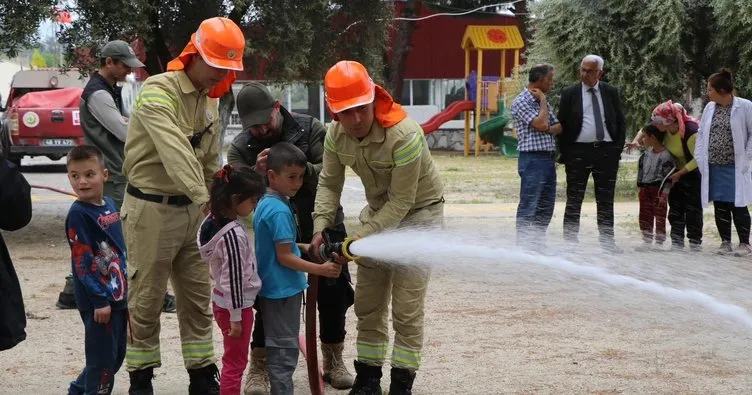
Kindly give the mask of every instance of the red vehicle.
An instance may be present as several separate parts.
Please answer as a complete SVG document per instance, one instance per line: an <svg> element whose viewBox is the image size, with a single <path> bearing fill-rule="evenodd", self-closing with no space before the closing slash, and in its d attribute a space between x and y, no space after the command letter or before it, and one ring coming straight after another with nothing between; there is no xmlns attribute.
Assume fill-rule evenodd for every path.
<svg viewBox="0 0 752 395"><path fill-rule="evenodd" d="M70 70L64 75L54 68L43 70L26 70L17 72L13 78L6 107L0 109L4 114L0 121L0 148L7 159L19 165L23 156L45 156L53 160L57 160L65 156L72 147L83 143L83 132L80 125L79 110L79 100L87 79L81 79L78 70Z"/></svg>

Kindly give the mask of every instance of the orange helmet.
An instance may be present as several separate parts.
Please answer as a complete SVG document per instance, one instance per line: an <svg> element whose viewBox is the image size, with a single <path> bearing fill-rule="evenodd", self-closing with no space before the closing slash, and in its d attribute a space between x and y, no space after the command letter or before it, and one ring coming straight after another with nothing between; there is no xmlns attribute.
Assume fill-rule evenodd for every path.
<svg viewBox="0 0 752 395"><path fill-rule="evenodd" d="M192 35L191 42L196 48L203 59L208 65L217 68L235 70L243 70L243 65L242 60L245 47L245 38L240 28L231 19L220 17L214 17L205 20L201 23L196 33Z"/></svg>
<svg viewBox="0 0 752 395"><path fill-rule="evenodd" d="M351 108L371 103L375 100L375 86L366 69L362 64L354 61L340 61L330 68L326 74L324 81L326 95L325 98L328 106L331 112L336 114Z"/></svg>

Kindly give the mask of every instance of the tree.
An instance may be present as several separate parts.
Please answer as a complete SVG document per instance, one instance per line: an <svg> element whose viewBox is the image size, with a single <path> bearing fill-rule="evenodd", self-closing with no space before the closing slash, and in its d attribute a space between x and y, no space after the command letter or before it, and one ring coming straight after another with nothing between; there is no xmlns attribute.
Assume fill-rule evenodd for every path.
<svg viewBox="0 0 752 395"><path fill-rule="evenodd" d="M752 64L746 60L752 56L752 2L740 0L544 0L534 5L535 31L528 53L528 65L546 61L556 65L557 87L578 81L577 70L582 56L593 53L603 56L606 62L604 79L614 83L621 91L626 109L629 129L634 132L647 121L654 106L668 99L691 105L699 99L705 100L705 85L707 77L722 67L729 67L734 71L739 95L752 95Z"/></svg>
<svg viewBox="0 0 752 395"><path fill-rule="evenodd" d="M69 3L68 9L79 17L69 26L64 27L58 37L66 46L69 65L87 72L96 66L96 53L108 40L121 39L144 46L146 71L150 74L156 74L164 71L168 62L178 55L202 20L216 16L226 16L242 27L247 40L247 48L244 58L244 67L253 74L262 74L272 82L319 81L334 62L345 57L361 61L371 68L381 70L387 28L391 22L391 6L379 0L344 0L338 1L316 0L305 1L287 0L173 0L166 2L155 0L78 0ZM234 103L233 94L227 94L220 101L223 131L228 123ZM345 29L355 22L355 27Z"/></svg>
<svg viewBox="0 0 752 395"><path fill-rule="evenodd" d="M0 52L10 57L16 57L19 50L33 47L37 39L37 28L42 20L50 17L54 0L12 0L0 2Z"/></svg>
<svg viewBox="0 0 752 395"><path fill-rule="evenodd" d="M690 25L682 0L546 0L533 7L536 17L534 37L529 52L529 63L547 61L555 65L557 78L562 86L577 81L580 62L586 54L597 54L602 56L606 61L604 79L620 89L627 116L628 130L634 131L647 121L653 107L663 100L670 99L682 101L688 58L681 44L682 33Z"/></svg>

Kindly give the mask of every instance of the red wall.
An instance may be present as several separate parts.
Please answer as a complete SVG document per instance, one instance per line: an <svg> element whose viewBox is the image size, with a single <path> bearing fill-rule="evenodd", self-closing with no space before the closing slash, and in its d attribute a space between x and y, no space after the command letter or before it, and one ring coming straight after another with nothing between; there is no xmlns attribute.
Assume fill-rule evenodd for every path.
<svg viewBox="0 0 752 395"><path fill-rule="evenodd" d="M520 21L513 17L500 15L490 15L483 13L457 17L443 16L435 17L418 22L412 37L412 49L409 54L406 67L405 78L410 79L464 79L464 51L461 46L461 42L466 26L471 25L516 25L521 28ZM501 51L484 51L483 76L496 76L500 75ZM514 59L513 51L507 51L506 60L506 71L509 76L514 65ZM471 71L476 69L477 51L471 51ZM424 5L419 16L427 16L437 12L427 9ZM405 4L398 1L395 12L397 16Z"/></svg>

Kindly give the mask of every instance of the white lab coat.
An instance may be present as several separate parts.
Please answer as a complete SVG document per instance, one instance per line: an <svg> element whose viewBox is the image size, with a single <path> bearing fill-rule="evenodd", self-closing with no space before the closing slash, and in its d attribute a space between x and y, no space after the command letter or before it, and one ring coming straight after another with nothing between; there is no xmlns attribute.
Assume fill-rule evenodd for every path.
<svg viewBox="0 0 752 395"><path fill-rule="evenodd" d="M731 112L731 128L733 141L735 161L735 206L742 207L752 204L752 102L739 97L734 97ZM708 146L710 130L716 102L708 102L702 114L695 149L695 156L701 175L701 199L703 207L707 207L709 202L709 175Z"/></svg>

